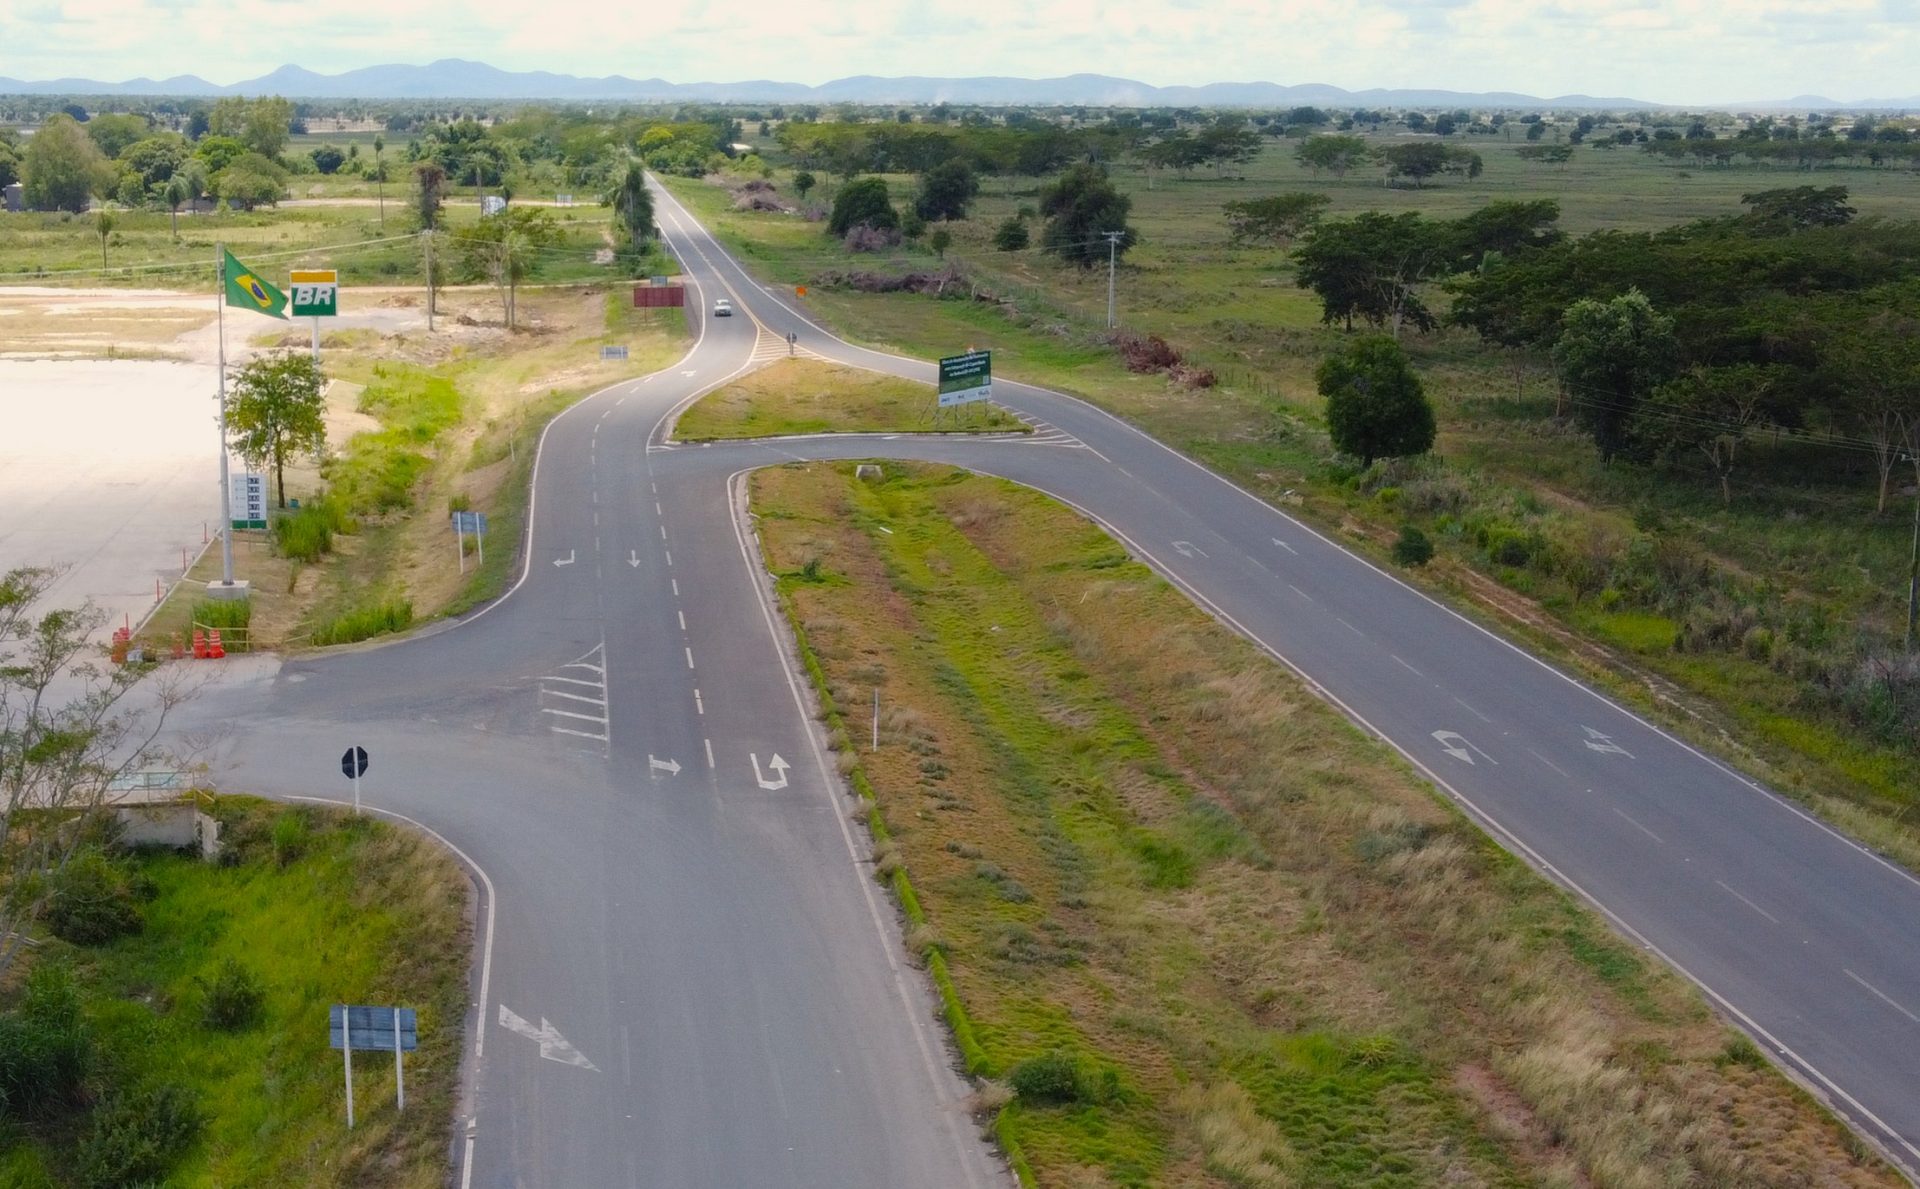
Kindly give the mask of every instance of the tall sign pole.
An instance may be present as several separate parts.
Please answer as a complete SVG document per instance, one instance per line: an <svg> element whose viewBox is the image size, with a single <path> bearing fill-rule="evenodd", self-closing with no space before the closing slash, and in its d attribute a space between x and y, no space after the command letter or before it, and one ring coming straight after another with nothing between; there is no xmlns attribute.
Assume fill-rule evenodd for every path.
<svg viewBox="0 0 1920 1189"><path fill-rule="evenodd" d="M223 572L222 585L232 586L234 582L233 555L231 545L232 521L227 429L226 383L227 379L224 345L224 310L226 303L226 252L223 243L216 243L217 265L216 301L218 328L218 424L220 448L221 531Z"/></svg>

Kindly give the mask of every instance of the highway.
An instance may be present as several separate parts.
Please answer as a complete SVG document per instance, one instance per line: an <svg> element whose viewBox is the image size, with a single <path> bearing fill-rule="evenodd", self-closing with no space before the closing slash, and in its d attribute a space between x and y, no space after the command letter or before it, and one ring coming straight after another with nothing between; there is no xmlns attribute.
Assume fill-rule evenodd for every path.
<svg viewBox="0 0 1920 1189"><path fill-rule="evenodd" d="M1431 778L1504 845L1599 908L1618 929L1692 978L1715 1004L1912 1174L1920 1153L1920 883L1742 776L1088 403L997 379L994 398L1038 428L1030 437L823 436L691 447L669 439L673 412L757 361L784 355L789 331L806 354L931 381L932 365L844 344L744 271L670 195L656 191L662 231L700 293L701 314L726 295L740 315L697 319L699 341L675 367L592 396L553 422L539 455L525 573L510 595L462 623L388 647L238 671L196 704L195 714L234 724L222 784L280 795L346 795L337 757L350 742L369 749L368 802L430 825L489 876L468 1116L456 1146L472 1185L988 1185L1008 1182L967 1117L927 995L902 954L891 909L870 880L772 613L740 493L750 469L797 459L891 457L946 461L1034 486L1078 507L1215 616L1266 650Z"/></svg>

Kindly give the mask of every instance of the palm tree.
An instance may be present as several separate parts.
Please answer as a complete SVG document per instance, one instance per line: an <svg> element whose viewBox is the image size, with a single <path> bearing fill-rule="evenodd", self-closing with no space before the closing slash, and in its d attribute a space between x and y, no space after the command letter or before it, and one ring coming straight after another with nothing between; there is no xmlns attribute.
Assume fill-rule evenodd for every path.
<svg viewBox="0 0 1920 1189"><path fill-rule="evenodd" d="M103 209L96 213L95 226L101 240L102 250L103 270L108 267L107 247L108 237L113 229L115 221L111 213Z"/></svg>
<svg viewBox="0 0 1920 1189"><path fill-rule="evenodd" d="M170 209L171 234L177 239L177 214L179 207L195 196L192 191L192 187L183 173L175 173L165 184L163 196Z"/></svg>

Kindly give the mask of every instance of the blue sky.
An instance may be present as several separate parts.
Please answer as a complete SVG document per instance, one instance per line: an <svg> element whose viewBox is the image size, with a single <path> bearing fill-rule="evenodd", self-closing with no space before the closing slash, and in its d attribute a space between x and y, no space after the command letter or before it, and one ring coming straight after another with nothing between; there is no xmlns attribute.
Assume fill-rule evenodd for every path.
<svg viewBox="0 0 1920 1189"><path fill-rule="evenodd" d="M190 73L225 84L292 62L326 73L381 63L467 56L505 68L666 78L678 82L764 78L813 83L851 74L1003 74L1036 77L1088 71L1164 84L1259 80L1293 83L1618 95L1671 103L1733 102L1819 93L1842 101L1920 94L1920 0L1000 0L869 0L859 5L802 0L775 3L663 3L659 0L466 0L458 5L397 0L11 0L0 4L0 75L36 79L72 75L109 79Z"/></svg>

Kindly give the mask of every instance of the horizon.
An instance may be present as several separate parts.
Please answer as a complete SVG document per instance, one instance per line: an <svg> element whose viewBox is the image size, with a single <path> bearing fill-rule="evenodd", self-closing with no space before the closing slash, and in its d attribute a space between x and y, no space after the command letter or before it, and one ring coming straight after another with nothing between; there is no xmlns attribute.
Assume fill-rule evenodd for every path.
<svg viewBox="0 0 1920 1189"><path fill-rule="evenodd" d="M1254 82L1373 89L1627 98L1667 107L1734 106L1816 96L1841 104L1912 98L1917 85L1911 63L1920 60L1920 0L1564 0L1542 7L1511 0L1290 0L1283 7L1246 0L1144 0L1099 11L1087 0L1034 12L1017 0L881 0L853 15L819 0L802 0L744 22L706 10L660 14L644 31L608 0L579 0L558 13L475 0L450 30L437 7L386 0L338 0L323 13L270 0L106 0L82 10L64 0L29 0L0 12L0 75L36 84L70 77L101 82L193 76L225 88L291 65L323 75L449 59L478 61L504 71L662 79L684 85L775 81L814 86L853 77L1004 77L1036 80L1091 73L1162 87ZM1193 81L1194 62L1210 63L1212 78ZM1420 62L1421 80L1403 78L1407 62Z"/></svg>

